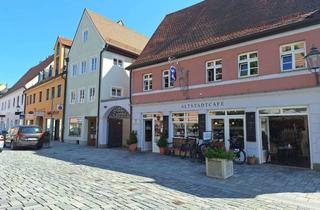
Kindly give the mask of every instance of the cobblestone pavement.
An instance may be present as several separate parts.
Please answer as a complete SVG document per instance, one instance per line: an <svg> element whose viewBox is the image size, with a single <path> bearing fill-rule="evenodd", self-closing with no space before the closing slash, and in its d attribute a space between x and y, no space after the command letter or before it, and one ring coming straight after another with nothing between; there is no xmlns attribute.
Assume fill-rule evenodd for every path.
<svg viewBox="0 0 320 210"><path fill-rule="evenodd" d="M164 156L148 153L141 153L131 154L124 150L98 149L74 145L55 143L52 148L36 151L22 150L14 151L6 150L0 153L0 209L116 209L291 209L320 209L320 173L308 170L267 165L257 166L235 166L235 175L227 180L219 180L205 177L205 166L199 163L195 163L175 157Z"/></svg>

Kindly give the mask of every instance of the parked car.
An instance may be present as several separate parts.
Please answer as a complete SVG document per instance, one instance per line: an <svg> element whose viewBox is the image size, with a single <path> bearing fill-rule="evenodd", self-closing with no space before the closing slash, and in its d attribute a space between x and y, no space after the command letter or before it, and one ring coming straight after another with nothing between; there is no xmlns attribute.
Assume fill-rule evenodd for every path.
<svg viewBox="0 0 320 210"><path fill-rule="evenodd" d="M0 131L0 153L2 151L5 145L5 141L7 133L6 131Z"/></svg>
<svg viewBox="0 0 320 210"><path fill-rule="evenodd" d="M17 149L15 148L19 147L33 147L37 149L38 149L42 148L43 142L43 134L42 129L38 126L29 126L26 125L22 126L17 126L10 128L7 137L6 142L9 142L11 150Z"/></svg>

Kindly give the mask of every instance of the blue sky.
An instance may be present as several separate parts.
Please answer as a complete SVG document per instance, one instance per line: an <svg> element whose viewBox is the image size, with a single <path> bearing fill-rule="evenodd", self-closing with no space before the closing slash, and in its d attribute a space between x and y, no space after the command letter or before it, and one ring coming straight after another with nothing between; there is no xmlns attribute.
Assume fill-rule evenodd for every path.
<svg viewBox="0 0 320 210"><path fill-rule="evenodd" d="M176 11L202 1L200 0L49 0L8 0L1 2L0 13L0 44L1 48L0 53L0 83L6 83L11 86L31 67L37 64L47 56L53 53L54 44L58 35L72 39L84 8L88 8L95 12L115 21L122 19L127 26L150 37L166 14Z"/></svg>

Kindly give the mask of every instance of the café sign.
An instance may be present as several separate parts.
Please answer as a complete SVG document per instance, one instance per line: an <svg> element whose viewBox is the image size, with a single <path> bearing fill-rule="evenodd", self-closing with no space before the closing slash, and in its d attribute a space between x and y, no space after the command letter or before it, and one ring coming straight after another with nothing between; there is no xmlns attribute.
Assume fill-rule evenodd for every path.
<svg viewBox="0 0 320 210"><path fill-rule="evenodd" d="M207 102L193 103L189 103L181 104L181 109L187 109L185 110L196 109L211 109L224 107L224 102L222 101L210 101L212 102Z"/></svg>

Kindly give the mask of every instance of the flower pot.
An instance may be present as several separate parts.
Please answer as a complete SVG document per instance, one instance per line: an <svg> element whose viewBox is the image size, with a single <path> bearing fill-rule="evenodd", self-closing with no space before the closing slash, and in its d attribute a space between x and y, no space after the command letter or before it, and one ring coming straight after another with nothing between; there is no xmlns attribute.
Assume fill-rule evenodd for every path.
<svg viewBox="0 0 320 210"><path fill-rule="evenodd" d="M257 163L257 158L255 157L248 157L247 159L247 163L250 165L256 165Z"/></svg>
<svg viewBox="0 0 320 210"><path fill-rule="evenodd" d="M161 147L159 148L160 152L161 155L165 155L166 153L166 148L165 147Z"/></svg>
<svg viewBox="0 0 320 210"><path fill-rule="evenodd" d="M136 152L137 150L137 144L130 144L128 147L130 152Z"/></svg>
<svg viewBox="0 0 320 210"><path fill-rule="evenodd" d="M206 158L206 174L208 177L212 177L221 179L225 179L229 177L233 176L233 171L234 173L233 166L233 161L231 160L222 159L210 158Z"/></svg>

